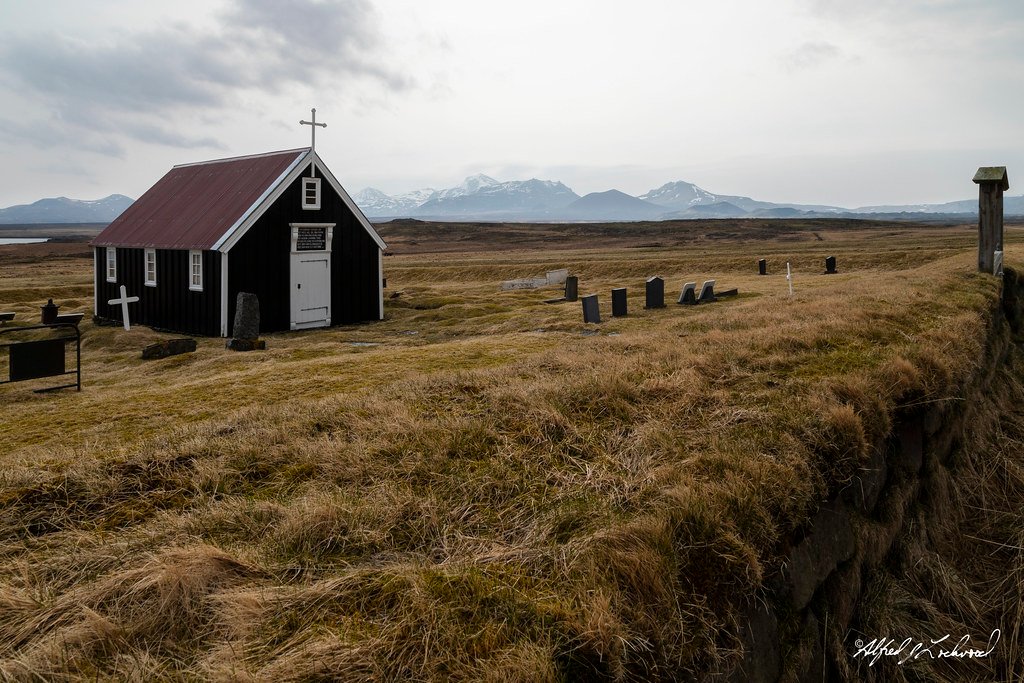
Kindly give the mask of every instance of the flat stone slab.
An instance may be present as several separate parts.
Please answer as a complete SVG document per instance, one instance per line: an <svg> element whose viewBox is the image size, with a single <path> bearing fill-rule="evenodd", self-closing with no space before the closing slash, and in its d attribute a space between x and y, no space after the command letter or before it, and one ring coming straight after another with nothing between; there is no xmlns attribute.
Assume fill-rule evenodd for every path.
<svg viewBox="0 0 1024 683"><path fill-rule="evenodd" d="M241 351L266 350L266 344L265 340L259 339L237 339L233 338L226 342L226 348L236 351Z"/></svg>
<svg viewBox="0 0 1024 683"><path fill-rule="evenodd" d="M10 321L14 320L15 316L15 312L0 312L0 322Z"/></svg>
<svg viewBox="0 0 1024 683"><path fill-rule="evenodd" d="M502 290L534 289L543 287L549 285L547 277L543 278L529 278L506 281L502 282Z"/></svg>
<svg viewBox="0 0 1024 683"><path fill-rule="evenodd" d="M197 350L197 343L195 339L189 338L175 338L151 344L143 348L141 357L145 360L156 359L193 352Z"/></svg>
<svg viewBox="0 0 1024 683"><path fill-rule="evenodd" d="M547 284L552 285L564 283L569 275L568 269L560 269L552 271L547 271L546 276Z"/></svg>

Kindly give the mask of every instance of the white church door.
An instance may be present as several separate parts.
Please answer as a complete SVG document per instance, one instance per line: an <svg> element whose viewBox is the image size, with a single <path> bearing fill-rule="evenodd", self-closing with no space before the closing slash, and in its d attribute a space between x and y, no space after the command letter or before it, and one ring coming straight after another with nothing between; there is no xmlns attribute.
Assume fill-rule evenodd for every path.
<svg viewBox="0 0 1024 683"><path fill-rule="evenodd" d="M290 328L294 330L329 326L331 321L331 247L333 224L291 224L292 233L290 263L290 307L291 317Z"/></svg>

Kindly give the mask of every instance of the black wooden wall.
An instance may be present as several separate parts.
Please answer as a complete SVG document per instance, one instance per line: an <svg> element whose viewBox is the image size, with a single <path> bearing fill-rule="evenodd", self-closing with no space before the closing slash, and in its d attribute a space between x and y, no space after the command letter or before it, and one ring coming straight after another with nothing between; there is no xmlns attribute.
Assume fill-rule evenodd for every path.
<svg viewBox="0 0 1024 683"><path fill-rule="evenodd" d="M190 264L188 250L156 250L157 266L157 286L145 286L144 250L140 248L116 248L117 282L106 282L106 247L94 247L97 309L99 317L119 321L123 320L121 305L108 305L108 300L120 297L119 286L125 284L128 296L140 296L139 302L129 304L129 322L191 334L215 336L220 335L220 252L203 251L203 292L189 290Z"/></svg>
<svg viewBox="0 0 1024 683"><path fill-rule="evenodd" d="M290 329L290 223L334 223L331 264L331 301L332 325L379 319L380 284L378 266L379 248L341 198L325 180L321 183L321 207L318 211L301 209L301 176L309 176L308 168L257 221L229 252L229 302L228 323L230 328L233 324L237 292L255 292L260 302L260 331L277 331Z"/></svg>

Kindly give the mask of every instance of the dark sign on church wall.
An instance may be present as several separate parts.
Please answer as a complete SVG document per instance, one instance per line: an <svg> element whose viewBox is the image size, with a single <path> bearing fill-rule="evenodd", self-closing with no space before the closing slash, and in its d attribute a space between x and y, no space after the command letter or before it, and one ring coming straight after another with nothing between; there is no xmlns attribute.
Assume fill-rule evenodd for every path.
<svg viewBox="0 0 1024 683"><path fill-rule="evenodd" d="M296 244L296 251L321 251L326 250L326 228L322 227L299 227Z"/></svg>

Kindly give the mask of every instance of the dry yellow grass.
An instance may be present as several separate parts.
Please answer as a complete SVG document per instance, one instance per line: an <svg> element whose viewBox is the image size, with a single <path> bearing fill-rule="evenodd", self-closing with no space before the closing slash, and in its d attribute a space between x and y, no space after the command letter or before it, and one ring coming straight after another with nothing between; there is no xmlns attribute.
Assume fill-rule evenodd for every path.
<svg viewBox="0 0 1024 683"><path fill-rule="evenodd" d="M217 339L200 340L198 353L159 361L139 361L140 347L167 334L85 326L84 392L37 396L17 384L0 387L0 675L17 679L137 678L458 680L675 679L726 668L737 654L740 608L779 567L783 546L821 502L850 481L897 408L921 402L953 402L977 366L1000 284L973 272L972 233L955 229L919 233L896 228L887 232L827 232L790 243L698 243L688 248L413 255L389 257L387 320L362 326L270 336L264 353L234 354ZM578 304L543 304L555 291L498 292L498 281L565 266L580 275L582 292L600 292L605 317L611 286L630 287L630 316L595 326L583 325ZM70 287L72 307L88 308L89 264L68 260L67 267L24 264L0 278L0 305L31 315L51 290ZM670 301L682 282L706 278L741 291L737 298L690 309ZM666 278L668 309L644 311L642 280L653 273ZM827 254L839 256L839 276L819 275ZM783 274L786 260L793 262L796 294L790 299ZM752 275L761 256L770 258L771 277Z"/></svg>

